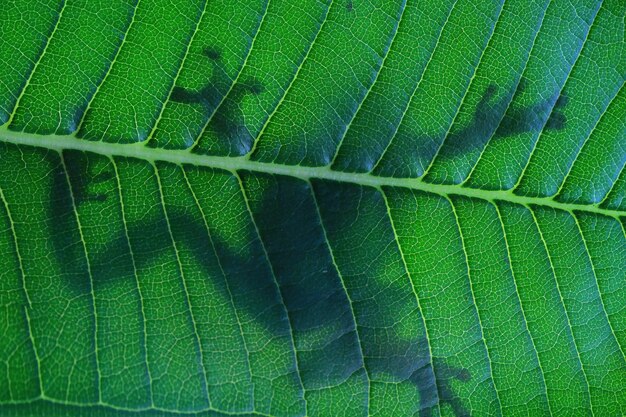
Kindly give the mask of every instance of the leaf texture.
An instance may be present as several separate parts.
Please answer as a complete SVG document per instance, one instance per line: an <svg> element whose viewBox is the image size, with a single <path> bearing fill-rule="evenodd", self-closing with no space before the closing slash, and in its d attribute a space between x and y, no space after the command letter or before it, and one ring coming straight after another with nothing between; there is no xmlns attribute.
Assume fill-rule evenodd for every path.
<svg viewBox="0 0 626 417"><path fill-rule="evenodd" d="M4 3L0 31L0 416L413 416L622 415L626 413L626 104L625 3L621 0L395 0L252 0L245 2L194 0L11 0Z"/></svg>

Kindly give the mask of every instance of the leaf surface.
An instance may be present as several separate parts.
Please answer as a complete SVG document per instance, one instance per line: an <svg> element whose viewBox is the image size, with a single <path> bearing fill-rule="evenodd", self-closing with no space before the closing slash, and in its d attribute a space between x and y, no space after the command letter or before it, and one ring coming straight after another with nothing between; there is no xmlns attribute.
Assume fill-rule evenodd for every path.
<svg viewBox="0 0 626 417"><path fill-rule="evenodd" d="M235 3L224 0L14 0L4 6L0 34L0 416L313 416L622 415L626 412L626 104L625 3L620 0L448 0L444 1L262 0Z"/></svg>

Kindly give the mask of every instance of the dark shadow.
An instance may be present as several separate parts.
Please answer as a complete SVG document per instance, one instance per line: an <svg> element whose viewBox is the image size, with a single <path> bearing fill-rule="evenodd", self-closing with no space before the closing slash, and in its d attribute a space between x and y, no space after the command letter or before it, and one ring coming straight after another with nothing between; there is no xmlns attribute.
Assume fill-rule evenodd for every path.
<svg viewBox="0 0 626 417"><path fill-rule="evenodd" d="M337 275L321 229L309 186L302 181L289 178L243 172L241 177L255 221L281 291L297 343L300 347L299 362L305 388L312 389L343 382L363 366L358 344L357 335L348 300L340 279ZM312 337L314 333L326 335L323 340Z"/></svg>
<svg viewBox="0 0 626 417"><path fill-rule="evenodd" d="M421 146L407 146L405 152L396 156L401 159L379 164L373 174L396 177L417 177L423 175L421 161L429 161L438 153L438 158L451 159L463 154L484 148L488 141L500 140L520 133L545 130L560 130L565 127L567 120L561 110L567 105L568 99L566 95L556 93L537 103L520 108L508 108L512 100L527 89L528 81L522 78L515 88L494 102L497 91L497 85L489 85L483 94L468 124L460 130L452 133L447 138L435 137L420 138L417 142ZM192 105L200 105L208 123L205 133L193 150L194 153L230 156L239 156L247 154L251 149L255 139L245 126L241 104L246 95L257 96L265 90L263 86L257 79L241 80L234 84L225 71L220 50L212 47L208 47L202 52L212 65L213 71L207 84L198 91L175 86L170 99L175 102ZM345 7L348 12L354 12L354 0L348 0ZM397 145L392 144L390 149Z"/></svg>
<svg viewBox="0 0 626 417"><path fill-rule="evenodd" d="M490 138L497 140L525 132L537 132L543 129L550 130L560 130L564 128L566 123L566 118L562 111L568 101L567 96L555 94L537 103L521 108L508 107L512 100L527 89L527 81L522 79L514 92L504 95L501 99L494 103L492 99L497 91L496 85L491 85L487 88L476 109L469 125L456 134L447 139L450 144L446 149L458 154L465 152L476 146L483 147Z"/></svg>
<svg viewBox="0 0 626 417"><path fill-rule="evenodd" d="M396 160L392 163L381 163L373 173L379 175L397 177L417 177L423 175L421 161L429 161L435 156L439 159L452 159L471 152L477 152L483 149L489 141L499 141L524 132L538 132L542 130L560 130L565 128L567 120L562 111L568 102L568 96L556 93L537 103L520 108L508 107L512 100L527 89L527 81L522 79L515 90L503 95L500 99L493 101L498 87L492 84L487 87L475 109L468 124L458 131L451 133L446 138L438 137L421 138L415 142L423 145L418 148L406 146L406 152L399 156L402 160ZM440 181L429 174L428 180ZM391 143L390 150L395 146ZM440 143L442 147L438 150Z"/></svg>
<svg viewBox="0 0 626 417"><path fill-rule="evenodd" d="M223 92L227 86L226 82L227 76L219 62L221 59L221 54L217 49L207 48L202 52L212 65L213 69L212 75L209 83L199 91L195 91L176 86L173 89L170 97L171 101L188 104L200 104L206 107L207 111L211 111L217 107Z"/></svg>
<svg viewBox="0 0 626 417"><path fill-rule="evenodd" d="M501 138L521 133L545 130L560 130L564 128L566 123L566 117L561 111L568 102L567 96L556 93L548 98L533 105L519 109L510 109L504 116L497 117L502 120L494 134L494 138ZM526 83L523 79L517 90L518 94L522 92L526 89ZM486 108L483 112L492 111L487 104L483 104ZM508 99L505 97L500 104L501 107L505 101L508 105ZM478 118L475 113L474 119Z"/></svg>
<svg viewBox="0 0 626 417"><path fill-rule="evenodd" d="M190 252L206 279L216 280L216 287L226 291L224 281L228 283L238 307L253 316L272 334L287 337L291 326L298 349L299 372L308 390L343 382L363 367L357 332L345 290L335 268L319 222L319 216L308 184L293 178L251 174L243 171L242 178L249 203L264 246L255 238L250 243L246 254L236 252L214 234L209 238L205 224L192 214L197 210L177 202L172 195L166 196L166 206L173 236L178 246ZM395 381L411 380L420 394L420 417L432 416L437 403L450 405L456 416L469 415L451 386L452 380L467 382L471 377L468 370L448 366L444 360L431 358L425 339L405 341L391 329L387 338L374 347L375 352L365 352L381 358L368 359L367 368L388 374ZM74 151L65 153L65 160L77 206L103 207L118 200L117 182L111 165L105 170L94 170L89 161L94 156ZM64 171L59 163L54 173L53 202L50 215L53 228L54 254L63 265L85 259L77 232L76 220ZM95 287L110 285L133 276L126 234L118 230L100 251L89 253ZM127 224L128 236L141 236L144 253L151 256L135 258L137 268L142 269L166 252L172 250L171 242L158 232L167 229L165 217L158 217ZM89 277L85 275L63 275L71 287L82 294L89 291ZM174 166L166 163L156 163L161 172ZM181 179L176 177L165 178L161 181L171 181L169 189ZM219 273L216 252L225 274ZM107 194L97 190L106 185L110 190ZM263 249L267 250L271 265L267 263ZM316 340L315 334L325 334L324 339ZM345 194L346 202L357 196ZM433 376L433 361L437 377Z"/></svg>
<svg viewBox="0 0 626 417"><path fill-rule="evenodd" d="M522 133L543 130L560 130L564 128L566 123L566 118L561 111L567 103L568 99L563 95L559 96L555 94L550 97L535 104L520 108L507 107L515 96L524 92L527 87L527 83L523 78L515 91L505 95L494 103L493 98L497 92L497 86L491 85L487 88L476 108L469 124L461 130L449 136L445 141L440 153L444 156L455 156L477 148L482 149L489 140L497 140Z"/></svg>
<svg viewBox="0 0 626 417"><path fill-rule="evenodd" d="M50 199L49 222L53 242L52 250L60 265L69 273L77 271L85 271L78 276L74 274L69 286L79 294L85 294L90 292L91 288L88 274L85 269L83 249L77 243L75 232L77 229L74 209L66 175L60 164L49 174L52 182ZM86 180L77 186L75 193L84 201L91 199L101 202L102 196L94 195L88 195L86 190L89 180Z"/></svg>
<svg viewBox="0 0 626 417"><path fill-rule="evenodd" d="M465 417L470 416L469 410L464 406L459 398L454 392L451 385L454 380L462 382L468 382L472 378L468 369L452 367L448 365L442 359L435 359L431 362L437 374L435 382L433 381L430 361L426 362L420 368L416 369L410 377L410 379L419 390L421 400L419 417L433 417L435 409L438 405L442 407L447 404L452 408L455 417ZM425 347L426 354L428 354L427 342L426 339L421 339L420 344Z"/></svg>
<svg viewBox="0 0 626 417"><path fill-rule="evenodd" d="M336 255L337 268L342 271L342 278L351 294L358 320L367 317L372 321L368 324L362 323L359 329L367 367L372 375L395 381L413 381L420 395L420 415L428 416L438 404L450 403L457 415L467 415L461 401L453 391L451 383L454 375L462 375L464 383L470 379L469 370L453 368L440 358L432 357L426 334L425 324L414 293L410 288L410 279L403 265L397 246L397 238L392 229L387 206L381 192L371 187L323 180L311 180L326 233ZM415 334L402 336L402 328L398 324L397 309L389 309L393 304L401 309L414 311L404 319L415 323ZM364 236L368 239L367 250L354 250ZM387 279L378 279L382 274Z"/></svg>
<svg viewBox="0 0 626 417"><path fill-rule="evenodd" d="M254 139L245 127L240 104L246 95L260 95L263 91L263 86L257 79L242 80L233 85L233 81L227 75L221 62L221 52L214 48L205 48L204 55L212 63L213 71L208 83L198 91L187 89L177 86L172 90L171 101L186 104L198 104L202 106L208 122L206 130L213 133L218 140L218 143L207 143L202 137L193 152L235 156L245 154L250 150Z"/></svg>
<svg viewBox="0 0 626 417"><path fill-rule="evenodd" d="M221 280L218 288L231 288L238 307L245 309L272 334L285 335L292 327L299 350L299 369L307 388L313 389L343 381L364 366L350 304L327 247L309 185L291 178L241 173L261 240L250 241L251 256L236 252L217 236L209 237L204 223L190 213L197 209L166 203L174 239L187 249L207 279ZM81 294L89 293L90 287L73 205L79 208L86 204L104 206L118 199L115 173L112 168L97 173L90 167L88 155L77 152L64 152L67 169L73 192L73 201L64 171L58 162L51 174L52 182L49 211L53 256L72 273L64 274L69 286ZM440 151L442 157L453 157L484 147L488 140L499 140L524 132L563 129L568 121L562 112L568 101L567 95L554 95L528 107L507 109L511 99L525 90L526 84L523 79L516 90L494 101L498 88L492 84L485 90L467 126L446 138ZM263 92L264 86L256 79L243 80L230 87L232 82L224 70L221 53L217 48L205 48L204 55L212 65L213 71L206 85L198 91L175 86L171 95L172 102L201 106L209 121L207 128L218 140L209 144L201 140L195 152L225 155L240 155L248 152L254 140L244 126L241 102L248 95L257 96ZM420 395L420 417L430 417L437 405L449 405L456 416L468 416L469 412L452 389L453 381L468 382L472 377L467 369L449 366L443 359L431 358L426 340L407 342L391 330L388 339L375 348L384 360L371 360L370 365L381 372L386 371L396 379L413 381ZM133 275L126 233L121 230L113 233L100 252L89 254L95 286L112 285ZM172 250L171 241L153 233L166 230L168 226L162 215L127 224L128 236L143 236L152 257L135 259L140 270L163 254ZM393 171L379 170L382 175L416 176L402 167L415 167L416 150L408 150ZM346 187L342 199L349 201L359 198ZM325 334L325 340L315 341L310 334ZM346 11L353 12L353 0L347 0ZM110 193L99 191L100 186L109 184ZM266 263L264 249L271 262ZM221 274L217 266L221 266L226 274ZM434 144L438 138L429 138Z"/></svg>
<svg viewBox="0 0 626 417"><path fill-rule="evenodd" d="M437 371L437 385L439 396L439 402L440 406L449 405L452 409L455 416L460 417L468 417L471 415L468 409L462 403L460 399L453 389L451 384L455 380L462 382L468 382L471 378L471 374L468 369L453 367L447 364L444 360L438 359L432 360ZM420 417L430 416L432 412L425 412Z"/></svg>

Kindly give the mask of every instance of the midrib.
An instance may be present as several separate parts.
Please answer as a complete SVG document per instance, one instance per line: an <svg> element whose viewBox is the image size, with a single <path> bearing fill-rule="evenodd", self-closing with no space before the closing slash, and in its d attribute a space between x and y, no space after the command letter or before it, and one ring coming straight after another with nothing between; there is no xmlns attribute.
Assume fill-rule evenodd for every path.
<svg viewBox="0 0 626 417"><path fill-rule="evenodd" d="M577 211L596 213L612 217L626 216L626 211L620 211L604 209L594 205L564 203L556 201L551 198L520 196L508 191L496 191L475 189L453 185L434 184L425 182L419 179L380 177L365 173L351 173L332 170L328 167L311 167L279 164L253 161L243 157L228 157L193 154L187 150L171 150L145 147L143 143L129 144L106 143L79 139L72 135L38 135L11 131L3 126L0 130L0 141L21 145L33 146L57 151L72 150L90 152L111 157L116 156L131 157L151 161L163 161L179 164L189 164L233 171L245 170L289 176L306 180L317 178L374 187L399 187L424 191L442 195L458 195L492 201L500 200L525 205L539 205L572 212Z"/></svg>

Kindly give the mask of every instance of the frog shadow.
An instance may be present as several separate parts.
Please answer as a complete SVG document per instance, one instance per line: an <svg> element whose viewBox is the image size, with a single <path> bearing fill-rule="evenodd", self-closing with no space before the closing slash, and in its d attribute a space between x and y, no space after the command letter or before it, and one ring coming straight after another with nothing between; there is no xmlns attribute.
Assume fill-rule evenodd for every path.
<svg viewBox="0 0 626 417"><path fill-rule="evenodd" d="M397 155L395 163L380 164L372 171L377 175L395 177L418 177L424 175L426 168L421 161L464 159L466 155L469 157L478 155L490 143L510 141L511 148L521 146L513 142L527 139L518 137L519 134L530 132L559 131L566 127L567 118L563 111L569 100L568 96L563 92L557 92L537 102L519 107L511 104L513 99L527 90L529 82L522 78L515 88L497 99L498 88L494 83L487 86L469 120L463 127L443 135L412 137L412 143L423 144L419 147L407 144L403 148L403 152ZM441 181L441 180L427 173L428 180ZM456 178L456 182L462 182L463 178Z"/></svg>
<svg viewBox="0 0 626 417"><path fill-rule="evenodd" d="M237 156L245 154L250 150L254 140L243 122L243 113L241 109L241 103L247 95L258 96L264 91L264 86L256 79L232 80L228 75L222 61L222 54L218 48L208 47L203 50L203 55L211 65L212 69L211 75L207 84L199 90L195 90L178 86L173 88L170 98L173 102L191 105L200 106L206 118L206 131L208 131L208 138L200 137L198 147L193 147L192 151L198 153L216 153L231 156Z"/></svg>
<svg viewBox="0 0 626 417"><path fill-rule="evenodd" d="M441 151L450 156L466 153L473 149L484 147L490 139L496 141L522 133L531 132L538 132L542 130L561 130L565 128L567 119L562 111L570 99L564 94L555 93L540 101L526 106L518 107L510 106L512 100L515 96L523 93L528 87L528 81L521 79L515 91L510 92L494 102L494 98L498 91L496 84L490 84L483 94L467 126L457 132L453 133L447 138Z"/></svg>
<svg viewBox="0 0 626 417"><path fill-rule="evenodd" d="M300 210L290 201L289 191L279 179L262 196L252 214L259 226L260 234L252 240L253 253L240 253L214 233L209 235L206 224L179 205L165 204L169 222L162 216L126 224L127 233L118 232L97 252L89 251L91 280L87 273L77 275L63 274L70 288L80 294L90 294L92 284L95 291L131 278L134 270L147 268L163 255L172 252L172 241L152 231L171 229L177 240L177 247L186 249L206 280L213 280L223 297L235 297L239 307L275 336L287 336L292 330L301 335L327 331L339 336L351 333L356 335L353 318L346 314L348 302L340 281L328 271L313 270L296 277L285 272L286 262L292 262L304 270L307 266L305 259L311 254L311 241L298 238L301 234L319 227L319 219L309 210ZM431 417L438 406L449 405L456 416L468 416L469 412L453 389L454 380L464 383L472 379L469 370L448 365L444 359L432 358L426 339L408 341L397 335L391 335L374 348L384 359L368 364L396 382L408 380L415 386L420 398L417 410L420 417ZM64 153L66 173L60 164L54 172L50 213L53 241L53 252L61 265L74 265L85 256L78 236L74 206L80 209L85 203L95 208L117 198L116 193L104 194L94 190L103 183L117 184L112 168L96 173L90 172L87 154L73 151ZM300 372L308 390L339 384L365 366L355 339L340 337L342 346L333 343L316 347L318 352L300 360ZM130 243L127 236L139 236L150 245L150 256L130 262ZM219 254L223 275L216 273L215 254ZM291 213L287 221L275 222L286 213ZM261 241L267 250L267 258L262 250ZM223 285L227 280L230 291ZM67 182L70 177L71 193Z"/></svg>

